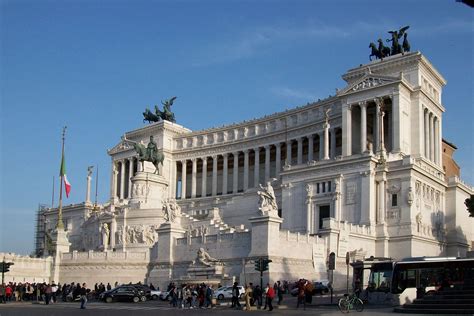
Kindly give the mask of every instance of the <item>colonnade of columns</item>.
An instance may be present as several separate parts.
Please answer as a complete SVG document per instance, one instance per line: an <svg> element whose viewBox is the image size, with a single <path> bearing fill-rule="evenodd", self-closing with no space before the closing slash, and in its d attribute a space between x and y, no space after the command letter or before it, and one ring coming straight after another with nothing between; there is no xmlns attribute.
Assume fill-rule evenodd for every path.
<svg viewBox="0 0 474 316"><path fill-rule="evenodd" d="M432 161L436 164L440 164L441 148L441 130L440 120L435 113L431 112L428 108L423 108L423 128L421 129L422 133L423 144L424 148L422 150L424 157Z"/></svg>
<svg viewBox="0 0 474 316"><path fill-rule="evenodd" d="M111 184L111 197L121 199L131 198L132 193L131 190L132 186L131 179L134 175L138 169L138 160L134 157L127 158L113 161L112 165Z"/></svg>
<svg viewBox="0 0 474 316"><path fill-rule="evenodd" d="M345 108L343 110L343 124L346 128L343 143L342 156L349 156L353 154L369 152L371 150L376 153L386 149L384 139L387 131L384 127L384 118L389 110L380 97L375 99L362 101L354 104L350 104ZM353 133L360 135L360 143L353 144ZM372 133L368 133L368 127L372 125ZM359 123L359 130L352 127ZM370 148L368 140L371 139L372 148ZM354 109L360 110L360 113L354 113ZM369 120L369 115L372 115L373 121ZM389 123L390 123L386 117L385 119ZM388 133L390 137L390 132L388 129ZM391 124L389 124L389 128L391 128Z"/></svg>
<svg viewBox="0 0 474 316"><path fill-rule="evenodd" d="M193 158L176 161L174 169L176 177L176 197L181 199L239 193L274 178L278 178L283 165L301 164L316 160L321 160L333 158L340 153L340 142L342 131L340 127L330 128L330 124L325 124L324 129L318 133L305 136L282 143L271 144L229 153L225 153L199 158ZM319 139L319 149L315 150L314 142ZM192 170L190 176L188 169ZM316 158L314 153L319 154ZM212 163L208 160L212 158Z"/></svg>

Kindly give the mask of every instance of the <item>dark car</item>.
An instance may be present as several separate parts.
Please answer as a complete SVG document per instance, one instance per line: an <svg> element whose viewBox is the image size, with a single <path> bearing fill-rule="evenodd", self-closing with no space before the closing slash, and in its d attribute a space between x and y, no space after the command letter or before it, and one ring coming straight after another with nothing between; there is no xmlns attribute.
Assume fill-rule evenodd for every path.
<svg viewBox="0 0 474 316"><path fill-rule="evenodd" d="M129 286L132 286L138 289L139 290L143 291L145 294L146 299L152 299L151 294L151 290L147 285L139 284L138 284L127 285Z"/></svg>
<svg viewBox="0 0 474 316"><path fill-rule="evenodd" d="M140 290L133 286L120 286L118 287L100 294L99 299L109 303L116 301L128 301L136 303L142 301L146 301L146 296L144 291Z"/></svg>
<svg viewBox="0 0 474 316"><path fill-rule="evenodd" d="M329 290L328 286L323 283L325 282L313 282L312 291L312 295L321 294L325 294L329 292ZM298 287L298 283L295 283L293 286L292 290L291 288L290 294L293 296L297 296L298 294L299 289Z"/></svg>
<svg viewBox="0 0 474 316"><path fill-rule="evenodd" d="M312 295L319 294L325 294L329 292L329 289L327 285L326 285L322 282L313 282L313 288Z"/></svg>

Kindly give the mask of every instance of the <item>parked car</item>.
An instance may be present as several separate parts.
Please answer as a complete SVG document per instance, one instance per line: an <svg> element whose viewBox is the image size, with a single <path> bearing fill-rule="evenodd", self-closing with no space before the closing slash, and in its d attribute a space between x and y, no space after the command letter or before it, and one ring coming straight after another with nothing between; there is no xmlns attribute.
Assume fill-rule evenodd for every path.
<svg viewBox="0 0 474 316"><path fill-rule="evenodd" d="M153 300L157 300L159 299L162 292L159 290L151 290L150 295L151 299Z"/></svg>
<svg viewBox="0 0 474 316"><path fill-rule="evenodd" d="M159 294L159 298L162 300L166 301L171 300L170 292L168 291L163 291Z"/></svg>
<svg viewBox="0 0 474 316"><path fill-rule="evenodd" d="M104 292L99 295L99 299L109 303L116 301L129 301L137 303L141 301L146 301L145 291L140 290L133 286L120 286L116 288L109 291Z"/></svg>
<svg viewBox="0 0 474 316"><path fill-rule="evenodd" d="M219 288L215 291L213 296L219 300L221 300L225 298L232 298L232 286L224 286ZM239 290L239 297L242 298L243 298L245 291L244 287L242 286L238 286Z"/></svg>
<svg viewBox="0 0 474 316"><path fill-rule="evenodd" d="M151 294L151 290L147 285L139 284L133 284L129 286L132 286L138 289L138 290L142 290L145 294L146 299L152 299Z"/></svg>
<svg viewBox="0 0 474 316"><path fill-rule="evenodd" d="M327 285L328 282L320 281L322 282L315 281L317 282L313 282L313 288L312 295L319 294L327 294L329 291L329 289Z"/></svg>
<svg viewBox="0 0 474 316"><path fill-rule="evenodd" d="M321 294L321 295L325 294L329 292L329 287L327 286L328 282L329 281L322 280L324 281L314 281L312 284L312 295ZM298 294L299 289L298 288L298 283L295 283L290 291L290 294L293 296L297 296Z"/></svg>

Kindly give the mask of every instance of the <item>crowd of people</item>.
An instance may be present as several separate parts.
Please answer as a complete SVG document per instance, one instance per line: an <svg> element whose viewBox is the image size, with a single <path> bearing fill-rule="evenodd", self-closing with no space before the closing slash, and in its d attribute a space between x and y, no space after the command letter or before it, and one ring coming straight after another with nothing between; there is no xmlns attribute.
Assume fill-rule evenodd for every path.
<svg viewBox="0 0 474 316"><path fill-rule="evenodd" d="M101 293L108 291L120 285L117 281L113 286L109 283L96 283L92 289L89 289L85 283L73 282L69 284L43 283L11 283L0 285L0 303L27 301L33 301L47 305L56 303L58 300L67 301L74 301L81 302L81 308L86 308L87 301L91 299L98 299ZM251 283L245 285L243 294L238 282L234 282L232 290L231 308L242 309L241 299L245 301L245 309L250 310L254 307L261 309L272 311L274 300L280 306L284 294L289 293L289 283L277 281L272 286L269 282L262 288L258 285ZM204 308L213 308L218 304L214 294L220 287L219 283L217 287L210 284L185 284L177 285L171 281L167 288L170 305L177 308L187 309ZM301 304L305 306L310 289L311 283L305 280L300 280L296 283L298 288L298 299L297 308ZM152 290L160 290L152 284L147 286Z"/></svg>
<svg viewBox="0 0 474 316"><path fill-rule="evenodd" d="M28 301L42 302L47 305L55 303L60 299L67 302L69 296L71 300L80 300L82 295L86 295L91 292L86 286L84 282L83 284L77 283L65 284L61 285L54 282L50 283L42 282L44 283L31 283L27 282L23 283L10 282L9 284L0 284L0 303Z"/></svg>

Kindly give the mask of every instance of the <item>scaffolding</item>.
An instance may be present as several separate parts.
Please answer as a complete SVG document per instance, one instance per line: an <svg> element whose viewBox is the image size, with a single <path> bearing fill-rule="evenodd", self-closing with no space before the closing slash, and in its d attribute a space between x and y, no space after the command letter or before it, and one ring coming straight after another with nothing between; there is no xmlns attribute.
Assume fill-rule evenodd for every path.
<svg viewBox="0 0 474 316"><path fill-rule="evenodd" d="M39 204L36 216L36 223L35 246L35 254L37 257L41 257L45 255L46 254L45 249L46 240L45 239L45 235L46 225L45 214L48 209L48 206L44 204Z"/></svg>

